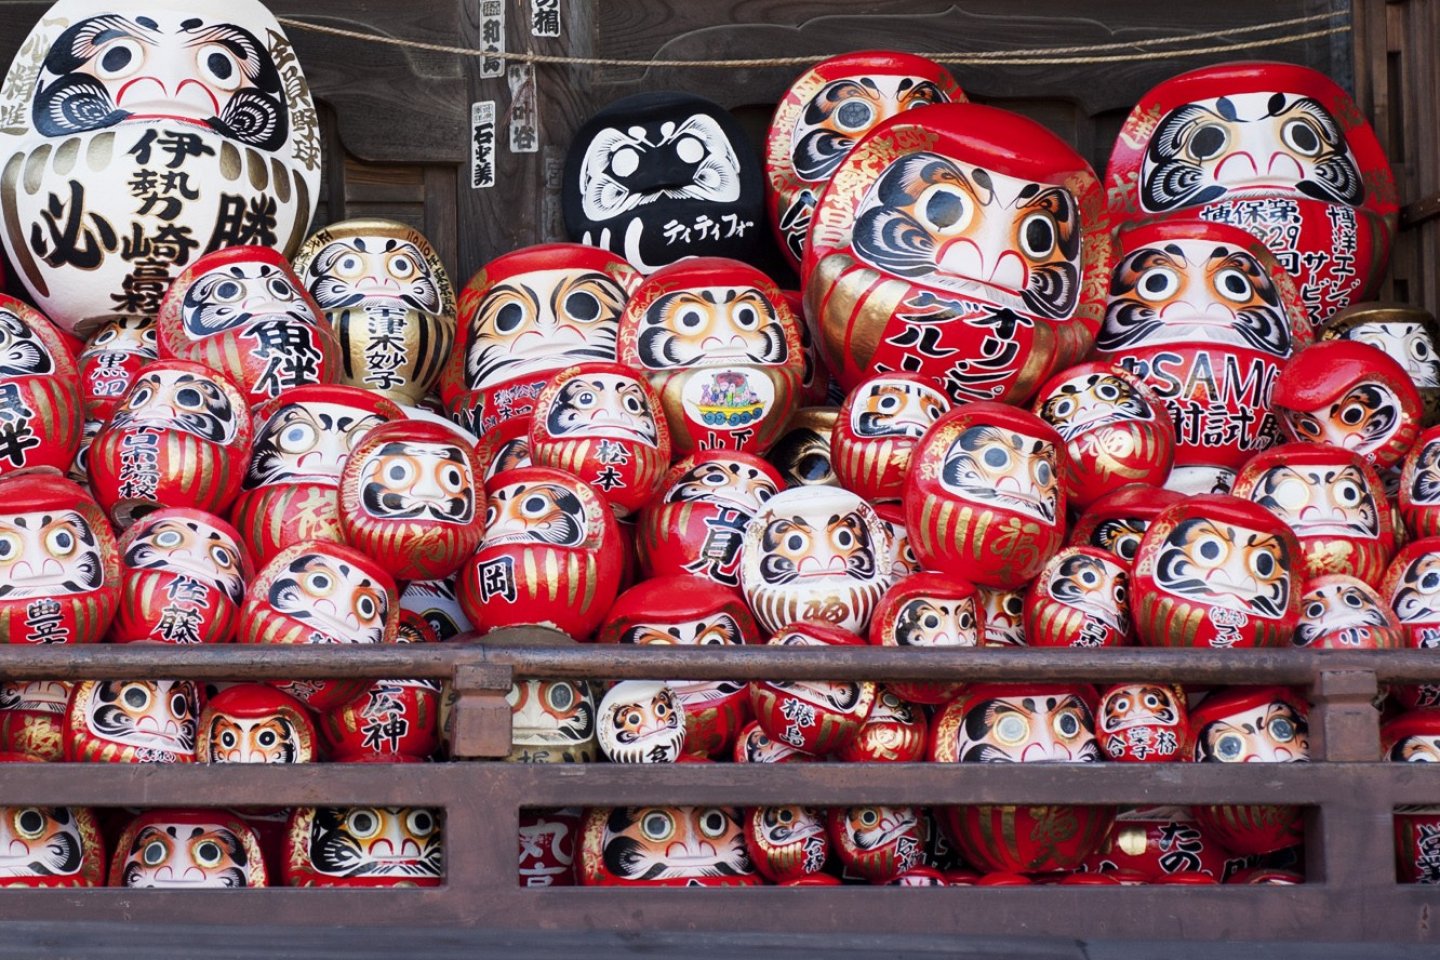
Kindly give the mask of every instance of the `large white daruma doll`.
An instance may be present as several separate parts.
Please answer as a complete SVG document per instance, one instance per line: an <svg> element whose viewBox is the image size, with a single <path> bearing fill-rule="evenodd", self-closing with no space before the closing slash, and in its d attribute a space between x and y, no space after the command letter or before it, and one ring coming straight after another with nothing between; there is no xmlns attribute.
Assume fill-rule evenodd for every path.
<svg viewBox="0 0 1440 960"><path fill-rule="evenodd" d="M294 254L315 210L322 154L316 110L290 42L274 17L256 0L60 0L42 18L20 47L0 92L0 203L4 249L38 306L61 326L83 336L113 317L155 315L170 280L200 255L222 247L254 243Z"/></svg>

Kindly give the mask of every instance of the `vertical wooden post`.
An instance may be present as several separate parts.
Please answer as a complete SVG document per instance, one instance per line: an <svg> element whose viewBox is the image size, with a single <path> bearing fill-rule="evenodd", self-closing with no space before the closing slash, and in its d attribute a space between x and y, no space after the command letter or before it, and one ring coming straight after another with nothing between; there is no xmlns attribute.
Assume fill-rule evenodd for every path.
<svg viewBox="0 0 1440 960"><path fill-rule="evenodd" d="M503 757L508 754L511 744L511 712L507 697L513 681L511 666L503 664L474 663L457 665L453 680L454 701L450 718L451 757L455 759Z"/></svg>

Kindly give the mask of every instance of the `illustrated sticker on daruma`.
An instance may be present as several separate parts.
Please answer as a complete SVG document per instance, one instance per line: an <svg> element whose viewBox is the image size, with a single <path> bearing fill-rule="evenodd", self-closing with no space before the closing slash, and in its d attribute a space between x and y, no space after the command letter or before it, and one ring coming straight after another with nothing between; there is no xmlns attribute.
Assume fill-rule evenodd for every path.
<svg viewBox="0 0 1440 960"><path fill-rule="evenodd" d="M923 374L958 400L1026 400L1049 367L1077 363L1089 350L1103 313L1104 286L1111 267L1111 240L1099 181L1083 158L1040 124L1003 110L966 103L944 104L891 118L875 128L845 157L819 201L802 265L808 315L819 325L821 350L827 366L848 390L874 372L906 371Z"/></svg>
<svg viewBox="0 0 1440 960"><path fill-rule="evenodd" d="M1270 405L1275 382L1287 359L1312 341L1290 278L1259 240L1234 226L1180 219L1128 229L1120 234L1120 258L1112 276L1105 320L1096 342L1097 354L1138 376L1165 405L1175 431L1175 469L1165 485L1182 493L1226 492L1233 475L1251 453L1279 441L1280 429Z"/></svg>
<svg viewBox="0 0 1440 960"><path fill-rule="evenodd" d="M757 269L735 260L707 257L677 263L645 278L626 307L620 323L618 352L620 363L645 372L663 404L676 452L683 455L695 450L728 449L763 454L778 438L798 400L805 366L797 319L779 288Z"/></svg>
<svg viewBox="0 0 1440 960"><path fill-rule="evenodd" d="M881 122L911 109L967 99L947 69L923 57L886 51L845 53L819 62L798 77L777 106L766 140L766 192L771 224L779 244L795 269L799 269L818 196L842 161L861 138Z"/></svg>
<svg viewBox="0 0 1440 960"><path fill-rule="evenodd" d="M1065 456L1059 433L1032 414L999 403L975 402L959 406L932 425L912 455L912 469L905 488L906 525L915 554L926 568L944 570L977 584L998 589L1016 589L1032 579L1059 547L1063 538L1067 500L1060 479Z"/></svg>
<svg viewBox="0 0 1440 960"><path fill-rule="evenodd" d="M1372 129L1351 97L1323 74L1299 65L1268 62L1237 62L1193 70L1161 83L1140 99L1121 131L1105 175L1112 216L1123 222L1187 216L1244 228L1265 242L1297 282L1310 324L1317 325L1355 300L1364 299L1384 275L1398 207L1393 173Z"/></svg>
<svg viewBox="0 0 1440 960"><path fill-rule="evenodd" d="M438 254L423 235L407 225L389 220L366 218L333 223L309 237L294 258L293 267L320 308L339 342L342 363L338 381L379 392L398 403L417 404L433 387L450 356L456 332L456 295Z"/></svg>
<svg viewBox="0 0 1440 960"><path fill-rule="evenodd" d="M134 4L95 0L61 0L49 9L21 45L0 94L0 154L6 250L35 301L61 326L84 336L110 316L154 316L170 281L200 253L251 242L294 252L314 212L320 179L321 149L318 118L303 73L282 27L259 1L169 0Z"/></svg>
<svg viewBox="0 0 1440 960"><path fill-rule="evenodd" d="M853 632L865 632L874 609L892 580L886 561L889 551L889 536L872 507L852 493L835 488L797 488L772 497L746 527L741 559L741 586L761 627L774 634L795 620L822 620Z"/></svg>
<svg viewBox="0 0 1440 960"><path fill-rule="evenodd" d="M1287 645L1299 617L1302 558L1300 547L1291 528L1269 511L1245 499L1223 495L1192 496L1163 511L1150 526L1140 544L1132 576L1132 608L1140 644L1153 646L1246 647Z"/></svg>

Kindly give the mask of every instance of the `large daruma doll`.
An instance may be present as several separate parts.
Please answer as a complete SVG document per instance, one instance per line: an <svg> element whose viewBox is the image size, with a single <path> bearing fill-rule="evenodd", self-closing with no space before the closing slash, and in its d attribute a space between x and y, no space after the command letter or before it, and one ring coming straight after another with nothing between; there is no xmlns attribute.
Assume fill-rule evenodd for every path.
<svg viewBox="0 0 1440 960"><path fill-rule="evenodd" d="M1303 66L1271 62L1238 62L1200 68L1169 79L1142 97L1123 126L1105 175L1112 215L1121 223L1188 216L1243 228L1263 240L1297 283L1310 324L1317 325L1342 308L1371 294L1385 272L1398 206L1394 177L1376 136L1352 98L1323 74Z"/></svg>
<svg viewBox="0 0 1440 960"><path fill-rule="evenodd" d="M696 450L728 449L763 454L778 439L798 401L805 363L800 343L799 323L782 291L759 270L735 260L711 257L691 259L663 268L645 279L627 306L620 322L619 361L645 373L662 401L676 452L683 455Z"/></svg>
<svg viewBox="0 0 1440 960"><path fill-rule="evenodd" d="M1227 648L1288 645L1299 618L1304 556L1293 532L1282 520L1255 503L1228 495L1203 495L1188 498L1162 512L1149 527L1139 547L1132 576L1132 612L1141 645Z"/></svg>
<svg viewBox="0 0 1440 960"><path fill-rule="evenodd" d="M954 409L931 426L912 455L912 469L905 488L906 524L915 554L926 568L943 570L982 586L1016 590L1037 574L1062 543L1065 525L1066 496L1060 479L1065 453L1059 433L1031 413L997 403L975 402Z"/></svg>
<svg viewBox="0 0 1440 960"><path fill-rule="evenodd" d="M316 208L322 159L319 121L305 78L283 28L259 1L234 2L62 0L49 8L21 45L0 93L0 162L4 162L5 249L37 304L62 327L85 337L108 317L154 315L170 281L200 253L249 242L294 252Z"/></svg>
<svg viewBox="0 0 1440 960"><path fill-rule="evenodd" d="M923 57L888 51L868 51L843 54L821 61L804 72L792 84L777 106L766 140L766 193L772 228L793 268L799 269L818 196L852 148L873 128L889 118L916 108L967 99L950 73L944 67Z"/></svg>
<svg viewBox="0 0 1440 960"><path fill-rule="evenodd" d="M889 119L870 132L843 160L818 203L802 267L808 315L818 324L822 354L831 372L849 389L871 372L898 371L920 372L960 400L1025 400L1052 367L1077 363L1090 348L1102 316L1112 245L1100 182L1083 157L1037 122L995 108L966 103L946 104Z"/></svg>

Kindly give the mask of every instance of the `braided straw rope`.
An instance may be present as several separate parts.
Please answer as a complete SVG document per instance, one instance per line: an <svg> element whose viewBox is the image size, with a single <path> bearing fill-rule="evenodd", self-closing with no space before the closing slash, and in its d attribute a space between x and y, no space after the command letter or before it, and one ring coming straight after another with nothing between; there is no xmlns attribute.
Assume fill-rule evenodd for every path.
<svg viewBox="0 0 1440 960"><path fill-rule="evenodd" d="M1181 36L1063 47L1025 48L1001 51L918 53L931 60L948 65L1038 65L1095 64L1170 59L1232 52L1301 41L1349 32L1351 27L1347 24L1295 34L1271 36L1244 42L1156 51L1144 48L1272 31L1345 17L1345 10L1326 13ZM599 58L502 51L489 52L472 48L429 43L323 25L290 17L279 17L280 22L290 28L409 49L469 57L479 57L524 63L578 66L659 67L697 69L743 69L810 65L831 55L768 58L683 60ZM1096 52L1141 48L1139 52L1100 55Z"/></svg>

